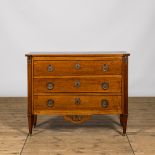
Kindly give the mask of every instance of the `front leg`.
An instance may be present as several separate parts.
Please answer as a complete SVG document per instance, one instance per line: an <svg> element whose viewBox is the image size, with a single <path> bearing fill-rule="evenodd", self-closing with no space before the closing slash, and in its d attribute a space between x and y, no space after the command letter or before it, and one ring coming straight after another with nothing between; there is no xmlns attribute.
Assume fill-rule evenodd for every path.
<svg viewBox="0 0 155 155"><path fill-rule="evenodd" d="M120 123L123 128L123 133L125 136L126 132L127 124L128 114L120 114Z"/></svg>
<svg viewBox="0 0 155 155"><path fill-rule="evenodd" d="M34 119L33 117L34 121L33 120L34 129L36 127L37 119L37 115L33 115Z"/></svg>
<svg viewBox="0 0 155 155"><path fill-rule="evenodd" d="M28 119L29 131L30 136L32 133L32 129L34 121L34 116L30 114L28 115Z"/></svg>

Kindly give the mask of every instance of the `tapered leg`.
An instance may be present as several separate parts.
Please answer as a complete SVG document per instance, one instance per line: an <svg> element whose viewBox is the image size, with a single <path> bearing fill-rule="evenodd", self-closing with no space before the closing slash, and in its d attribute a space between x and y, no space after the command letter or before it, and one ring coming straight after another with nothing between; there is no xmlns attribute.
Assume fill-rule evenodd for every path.
<svg viewBox="0 0 155 155"><path fill-rule="evenodd" d="M36 127L37 119L37 115L34 115L34 124L33 122L34 128Z"/></svg>
<svg viewBox="0 0 155 155"><path fill-rule="evenodd" d="M120 114L120 123L123 128L123 134L126 134L127 123L128 115L126 114Z"/></svg>
<svg viewBox="0 0 155 155"><path fill-rule="evenodd" d="M29 115L28 118L29 131L30 136L32 134L32 130L34 119L33 115Z"/></svg>

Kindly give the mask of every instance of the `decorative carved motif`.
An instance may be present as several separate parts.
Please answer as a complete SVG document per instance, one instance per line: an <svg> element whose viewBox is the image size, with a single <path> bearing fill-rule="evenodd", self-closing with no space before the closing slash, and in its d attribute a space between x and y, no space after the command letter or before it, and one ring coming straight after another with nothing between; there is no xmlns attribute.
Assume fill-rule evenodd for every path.
<svg viewBox="0 0 155 155"><path fill-rule="evenodd" d="M78 124L82 123L90 119L91 117L91 115L65 115L64 118L65 120Z"/></svg>

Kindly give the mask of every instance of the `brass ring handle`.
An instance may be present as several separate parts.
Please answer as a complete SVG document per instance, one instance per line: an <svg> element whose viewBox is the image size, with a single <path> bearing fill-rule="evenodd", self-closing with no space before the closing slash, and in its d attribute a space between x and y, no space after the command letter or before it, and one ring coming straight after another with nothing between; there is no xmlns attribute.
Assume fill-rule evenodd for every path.
<svg viewBox="0 0 155 155"><path fill-rule="evenodd" d="M108 100L103 99L101 102L102 109L103 108L107 108L109 105Z"/></svg>
<svg viewBox="0 0 155 155"><path fill-rule="evenodd" d="M104 64L103 67L103 71L106 72L109 70L109 65L108 64Z"/></svg>
<svg viewBox="0 0 155 155"><path fill-rule="evenodd" d="M53 107L54 105L54 100L50 99L47 101L47 106L49 107Z"/></svg>
<svg viewBox="0 0 155 155"><path fill-rule="evenodd" d="M78 88L80 87L80 81L75 81L74 86Z"/></svg>
<svg viewBox="0 0 155 155"><path fill-rule="evenodd" d="M102 89L106 90L109 89L109 83L108 82L104 82L100 85L102 85Z"/></svg>
<svg viewBox="0 0 155 155"><path fill-rule="evenodd" d="M80 98L75 98L75 104L78 105L79 105L81 101Z"/></svg>
<svg viewBox="0 0 155 155"><path fill-rule="evenodd" d="M79 70L81 68L80 64L75 64L75 69Z"/></svg>
<svg viewBox="0 0 155 155"><path fill-rule="evenodd" d="M47 86L48 90L52 90L54 88L54 84L52 82L48 82Z"/></svg>
<svg viewBox="0 0 155 155"><path fill-rule="evenodd" d="M52 72L54 69L53 65L49 64L51 65L48 65L48 69L47 67L48 71L48 72Z"/></svg>

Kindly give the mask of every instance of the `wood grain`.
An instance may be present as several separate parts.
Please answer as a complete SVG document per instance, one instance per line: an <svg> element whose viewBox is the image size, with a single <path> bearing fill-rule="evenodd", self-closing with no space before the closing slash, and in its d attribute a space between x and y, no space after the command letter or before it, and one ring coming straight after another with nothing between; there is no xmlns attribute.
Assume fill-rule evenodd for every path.
<svg viewBox="0 0 155 155"><path fill-rule="evenodd" d="M64 111L85 111L86 114L88 109L88 111L91 111L95 113L93 114L97 114L99 110L101 112L99 113L107 114L108 112L113 113L117 113L121 111L121 96L80 96L65 96L65 94L61 96L35 96L34 99L34 107L35 111L40 111L41 114L43 112L48 110L51 115L53 111L62 111L61 114ZM106 100L108 101L108 105L105 109L101 104L102 100ZM54 106L50 107L48 105L48 100L53 100L54 104ZM80 103L78 104L76 104L76 99L80 99Z"/></svg>
<svg viewBox="0 0 155 155"><path fill-rule="evenodd" d="M29 133L32 134L32 127L36 125L37 114L44 115L50 114L61 115L78 115L109 114L120 114L120 122L123 128L123 133L126 133L128 106L127 100L128 96L127 87L128 78L128 73L126 59L130 54L123 52L110 52L112 53L103 52L95 53L97 52L83 53L80 52L76 53L30 53L25 56L32 57L32 65L29 65L28 70L28 74L31 74L31 78L32 79L28 78L28 84L29 92L28 94L29 98L28 103L29 111L28 109L29 117ZM109 101L109 106L106 108L101 107L101 100L105 99ZM79 98L79 96L81 101L80 105L75 105L75 98ZM47 106L47 101L50 100L52 107ZM85 121L83 119L81 122Z"/></svg>
<svg viewBox="0 0 155 155"><path fill-rule="evenodd" d="M29 129L29 133L32 134L33 119L33 114L32 113L33 109L32 111L33 106L32 103L33 102L32 97L33 97L32 92L32 85L33 87L32 80L33 73L32 70L32 64L33 66L32 61L32 56L28 56L30 57L27 57L27 66L28 72L27 70L28 74L27 73L28 77L28 106L27 110L28 108L27 113L28 119Z"/></svg>
<svg viewBox="0 0 155 155"><path fill-rule="evenodd" d="M120 115L120 121L122 125L123 129L123 132L125 135L127 127L128 111L128 58L129 57L125 56L123 57L122 58L123 63L122 68L122 80L123 78L122 83L122 93L123 91L122 96L122 102L123 104L122 103L123 114Z"/></svg>
<svg viewBox="0 0 155 155"><path fill-rule="evenodd" d="M87 77L82 77L80 76L75 78L67 78L63 79L62 77L60 78L49 78L43 79L45 78L40 78L34 79L34 93L40 93L47 92L45 93L54 92L121 92L121 77L115 78L111 76L107 77L101 76L103 77L95 77L91 76ZM102 83L103 83L106 82L109 84L109 88L107 89L106 90L102 88ZM53 88L54 89L49 90L48 87L48 83L52 83L54 85ZM75 86L76 82L80 82L80 86L78 87Z"/></svg>
<svg viewBox="0 0 155 155"><path fill-rule="evenodd" d="M121 65L122 61L83 61L79 60L75 61L69 61L63 60L65 61L34 61L34 76L58 76L71 75L69 76L78 75L108 75L112 74L117 75L121 74ZM104 71L104 65L108 65L108 70L106 71ZM52 67L52 71L48 71L48 68L50 64ZM80 65L79 69L76 69L76 64Z"/></svg>

